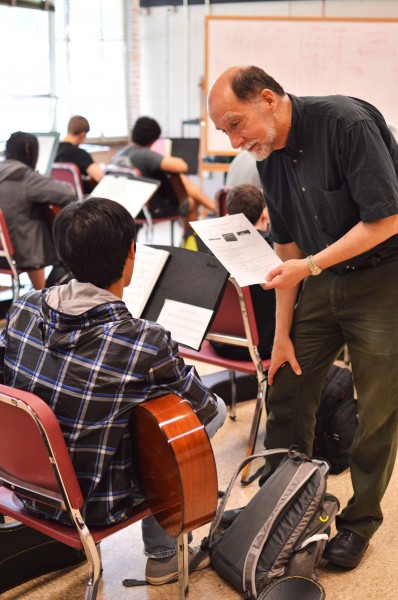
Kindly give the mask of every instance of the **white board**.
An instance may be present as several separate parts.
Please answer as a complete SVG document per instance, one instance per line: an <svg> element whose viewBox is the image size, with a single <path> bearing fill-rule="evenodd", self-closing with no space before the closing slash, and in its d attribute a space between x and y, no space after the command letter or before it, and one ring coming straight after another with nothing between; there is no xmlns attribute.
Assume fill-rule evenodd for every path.
<svg viewBox="0 0 398 600"><path fill-rule="evenodd" d="M215 17L206 18L206 91L214 80L228 67L238 65L255 65L265 69L287 92L298 96L340 94L361 98L375 105L383 114L388 124L398 128L398 19L381 20L367 19L310 19L243 17ZM229 155L237 153L231 147L227 136L216 130L210 119L206 115L206 137L205 150L207 154Z"/></svg>

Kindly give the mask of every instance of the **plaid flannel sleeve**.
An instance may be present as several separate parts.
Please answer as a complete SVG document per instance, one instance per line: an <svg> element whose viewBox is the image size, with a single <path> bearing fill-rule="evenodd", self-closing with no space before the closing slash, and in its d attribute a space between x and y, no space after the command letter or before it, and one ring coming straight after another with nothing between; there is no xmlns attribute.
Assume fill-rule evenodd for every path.
<svg viewBox="0 0 398 600"><path fill-rule="evenodd" d="M150 382L153 387L154 392L153 396L166 393L175 393L187 400L194 410L202 424L207 425L217 414L217 401L214 395L202 382L194 367L186 365L183 359L179 354L178 345L171 337L169 332L163 330L163 341L158 345L159 350L156 358L149 373Z"/></svg>

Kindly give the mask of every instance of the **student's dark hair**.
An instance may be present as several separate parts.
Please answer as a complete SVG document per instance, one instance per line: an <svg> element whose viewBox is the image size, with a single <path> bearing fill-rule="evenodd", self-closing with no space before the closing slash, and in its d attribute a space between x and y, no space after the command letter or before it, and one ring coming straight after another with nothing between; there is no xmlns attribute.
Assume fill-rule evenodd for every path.
<svg viewBox="0 0 398 600"><path fill-rule="evenodd" d="M145 116L138 118L134 125L132 129L132 141L138 145L143 146L147 146L151 145L160 137L161 133L161 129L157 121L152 118Z"/></svg>
<svg viewBox="0 0 398 600"><path fill-rule="evenodd" d="M255 225L259 219L263 210L266 206L264 196L261 189L251 184L242 184L234 187L228 191L226 201L226 207L228 214L234 214L243 213L252 224Z"/></svg>
<svg viewBox="0 0 398 600"><path fill-rule="evenodd" d="M235 94L240 100L247 101L251 100L255 96L259 94L265 88L272 90L277 96L285 96L284 88L261 68L255 66L241 67L231 78L231 87Z"/></svg>
<svg viewBox="0 0 398 600"><path fill-rule="evenodd" d="M36 166L38 158L39 146L37 137L33 134L17 131L12 134L6 143L5 153L6 159L12 159L17 160L34 169Z"/></svg>
<svg viewBox="0 0 398 600"><path fill-rule="evenodd" d="M86 135L90 130L89 121L84 117L79 115L75 115L70 118L68 124L67 133L74 135L78 135L84 132Z"/></svg>
<svg viewBox="0 0 398 600"><path fill-rule="evenodd" d="M78 281L91 283L101 288L107 288L122 276L131 243L135 241L136 233L134 219L126 209L117 202L107 199L93 197L83 201L76 201L69 204L58 213L54 221L53 232L55 245L62 261Z"/></svg>

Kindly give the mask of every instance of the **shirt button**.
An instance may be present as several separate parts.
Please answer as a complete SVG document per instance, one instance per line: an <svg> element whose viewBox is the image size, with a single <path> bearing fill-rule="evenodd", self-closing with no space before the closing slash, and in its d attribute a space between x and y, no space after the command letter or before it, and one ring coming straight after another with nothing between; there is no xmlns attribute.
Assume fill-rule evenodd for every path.
<svg viewBox="0 0 398 600"><path fill-rule="evenodd" d="M302 154L303 152L302 148L301 150L300 148L299 153Z"/></svg>
<svg viewBox="0 0 398 600"><path fill-rule="evenodd" d="M292 163L293 162L295 164L299 163L298 162L298 160L297 159L293 159Z"/></svg>
<svg viewBox="0 0 398 600"><path fill-rule="evenodd" d="M304 187L302 187L302 191L305 192L306 190L306 188Z"/></svg>

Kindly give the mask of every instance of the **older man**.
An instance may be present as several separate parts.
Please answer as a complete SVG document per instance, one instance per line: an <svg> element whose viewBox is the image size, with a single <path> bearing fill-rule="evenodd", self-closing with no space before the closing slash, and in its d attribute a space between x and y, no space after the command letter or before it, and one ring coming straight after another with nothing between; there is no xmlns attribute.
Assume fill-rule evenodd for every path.
<svg viewBox="0 0 398 600"><path fill-rule="evenodd" d="M350 467L354 494L337 519L338 534L327 545L324 556L331 562L347 568L354 568L360 563L371 538L382 522L381 502L393 469L397 452L398 386L397 370L398 356L398 146L380 112L365 101L343 96L299 97L289 94L269 75L258 67L232 67L223 73L212 86L208 100L209 114L215 125L229 136L232 146L246 150L255 156L269 212L274 249L284 262L268 274L265 288L275 288L277 295L276 330L269 379L271 386L266 434L266 447L297 445L311 455L316 411L327 370L346 342L349 347L358 399L359 424L350 454ZM304 282L299 296L299 283Z"/></svg>

